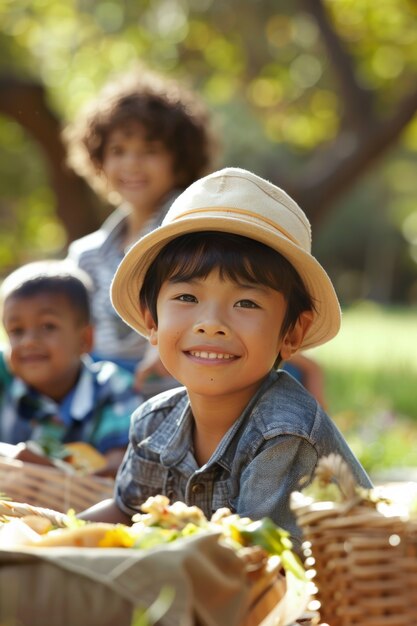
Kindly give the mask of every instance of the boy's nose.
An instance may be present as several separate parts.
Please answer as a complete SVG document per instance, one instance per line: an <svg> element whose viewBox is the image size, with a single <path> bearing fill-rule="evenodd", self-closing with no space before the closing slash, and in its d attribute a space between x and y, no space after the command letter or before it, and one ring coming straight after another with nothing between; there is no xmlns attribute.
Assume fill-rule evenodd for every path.
<svg viewBox="0 0 417 626"><path fill-rule="evenodd" d="M226 336L228 333L228 329L226 325L219 320L211 319L208 319L199 321L195 324L193 329L194 333L199 334L204 334L210 336L219 335Z"/></svg>
<svg viewBox="0 0 417 626"><path fill-rule="evenodd" d="M125 158L125 164L131 167L140 167L144 161L145 157L145 155L141 152L135 151L131 151L126 153Z"/></svg>
<svg viewBox="0 0 417 626"><path fill-rule="evenodd" d="M37 341L39 337L39 332L35 329L28 329L21 335L20 342L20 343L25 344L29 344L33 343Z"/></svg>

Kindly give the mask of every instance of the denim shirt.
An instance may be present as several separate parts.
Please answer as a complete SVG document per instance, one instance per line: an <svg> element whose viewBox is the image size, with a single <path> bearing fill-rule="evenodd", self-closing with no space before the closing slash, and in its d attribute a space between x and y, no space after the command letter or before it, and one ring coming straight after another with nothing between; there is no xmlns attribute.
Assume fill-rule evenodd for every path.
<svg viewBox="0 0 417 626"><path fill-rule="evenodd" d="M199 468L193 454L193 418L186 390L182 388L165 392L146 402L133 414L130 432L130 443L116 479L115 497L118 505L128 516L140 510L140 506L149 496L164 494L172 501L178 500L200 507L208 518L220 507L227 507L240 515L258 519L267 516L289 531L297 547L301 535L289 506L289 494L310 482L319 458L332 452L340 454L352 470L359 484L370 488L371 482L334 423L307 391L287 373L281 370L271 372L240 416L225 435L207 463Z"/></svg>

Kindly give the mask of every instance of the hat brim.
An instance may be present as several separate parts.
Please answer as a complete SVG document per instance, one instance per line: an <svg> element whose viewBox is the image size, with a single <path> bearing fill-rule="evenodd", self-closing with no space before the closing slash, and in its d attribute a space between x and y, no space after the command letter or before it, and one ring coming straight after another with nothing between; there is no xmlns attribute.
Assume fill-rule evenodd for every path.
<svg viewBox="0 0 417 626"><path fill-rule="evenodd" d="M296 269L313 300L315 308L313 320L300 348L307 349L323 344L335 336L340 329L341 319L340 306L333 286L326 272L315 258L284 235L276 233L271 237L271 230L267 225L257 224L229 215L226 219L218 215L210 215L207 207L207 215L189 216L159 227L143 237L130 249L118 267L111 285L111 298L113 306L122 319L132 328L145 337L149 335L139 303L139 296L147 270L162 248L171 240L181 235L194 232L217 231L232 233L254 239L272 248L282 254Z"/></svg>

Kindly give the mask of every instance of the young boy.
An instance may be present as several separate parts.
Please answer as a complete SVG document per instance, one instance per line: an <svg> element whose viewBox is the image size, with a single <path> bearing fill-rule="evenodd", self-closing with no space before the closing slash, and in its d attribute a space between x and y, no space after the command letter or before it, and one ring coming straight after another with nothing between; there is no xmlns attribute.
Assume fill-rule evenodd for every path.
<svg viewBox="0 0 417 626"><path fill-rule="evenodd" d="M90 519L127 520L147 497L160 493L199 507L209 516L220 507L228 507L239 514L257 519L267 516L289 531L296 542L301 536L289 507L290 493L309 483L319 458L332 452L341 454L362 486L370 486L370 481L337 428L316 401L297 381L276 366L303 348L310 348L330 340L340 329L340 307L330 279L311 253L310 224L301 209L285 192L252 173L236 168L226 168L199 180L180 195L167 214L161 227L141 239L127 254L116 273L112 287L113 305L125 321L157 347L163 364L185 388L168 391L142 404L132 418L129 446L116 480L117 493L115 502L102 503L82 516Z"/></svg>
<svg viewBox="0 0 417 626"><path fill-rule="evenodd" d="M1 366L0 395L0 442L12 444L33 440L46 447L77 441L87 441L107 457L107 466L99 471L103 475L114 475L126 449L131 412L138 406L139 398L132 391L132 374L110 362L94 362L86 355L91 349L93 333L90 320L88 276L71 263L62 261L33 262L20 268L6 278L1 288L2 314L3 323L10 344L0 355ZM18 458L45 463L44 457L37 459L30 451L24 450Z"/></svg>
<svg viewBox="0 0 417 626"><path fill-rule="evenodd" d="M125 253L136 240L160 224L171 203L180 192L210 169L214 146L207 111L198 97L176 82L145 70L118 77L107 84L86 112L66 132L70 150L69 154L73 167L110 200L120 205L97 231L71 244L68 256L90 275L94 284L92 296L92 313L95 332L93 358L111 360L137 373L136 386L146 396L179 384L169 377L146 340L125 324L115 312L109 298L110 283L117 268Z"/></svg>

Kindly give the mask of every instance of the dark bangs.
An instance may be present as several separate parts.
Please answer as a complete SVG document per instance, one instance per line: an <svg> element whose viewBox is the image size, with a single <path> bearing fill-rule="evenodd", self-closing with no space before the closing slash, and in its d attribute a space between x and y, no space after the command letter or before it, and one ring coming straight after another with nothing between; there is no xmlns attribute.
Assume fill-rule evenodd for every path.
<svg viewBox="0 0 417 626"><path fill-rule="evenodd" d="M57 273L55 276L41 275L29 279L6 294L4 299L11 297L19 299L33 298L41 294L46 294L54 297L59 296L63 296L68 303L68 307L74 312L81 324L89 324L91 317L89 292L89 288L77 277L67 274L61 274Z"/></svg>
<svg viewBox="0 0 417 626"><path fill-rule="evenodd" d="M217 269L221 279L228 279L238 284L259 284L273 289L283 294L287 303L287 311L282 330L284 332L294 324L302 311L314 310L314 305L298 274L291 264L279 253L268 246L247 237L222 232L208 231L183 235L171 241L164 247L147 271L140 295L140 304L142 308L148 308L157 324L156 302L162 284L167 280L180 282L196 278L206 278L212 270Z"/></svg>

